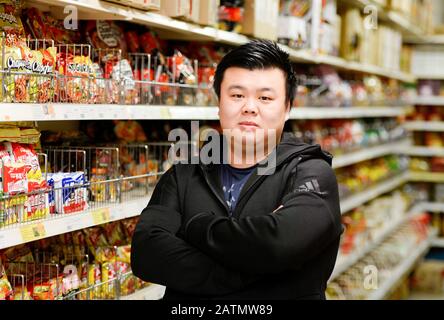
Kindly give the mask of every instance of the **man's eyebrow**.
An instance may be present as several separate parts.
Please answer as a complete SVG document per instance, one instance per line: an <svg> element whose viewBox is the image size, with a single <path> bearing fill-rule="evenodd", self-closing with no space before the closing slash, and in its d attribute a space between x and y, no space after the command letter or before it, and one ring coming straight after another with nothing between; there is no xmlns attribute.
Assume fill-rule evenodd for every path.
<svg viewBox="0 0 444 320"><path fill-rule="evenodd" d="M242 90L246 88L240 85L232 85L228 87L229 90L234 89L240 89Z"/></svg>
<svg viewBox="0 0 444 320"><path fill-rule="evenodd" d="M270 91L275 92L275 89L268 87L263 87L265 88L261 88L257 91L263 92L264 91Z"/></svg>
<svg viewBox="0 0 444 320"><path fill-rule="evenodd" d="M228 87L229 90L234 89L240 89L242 90L246 88L240 85L232 85ZM262 92L265 91L270 91L275 92L275 90L273 88L269 87L263 87L265 88L261 88L256 91Z"/></svg>

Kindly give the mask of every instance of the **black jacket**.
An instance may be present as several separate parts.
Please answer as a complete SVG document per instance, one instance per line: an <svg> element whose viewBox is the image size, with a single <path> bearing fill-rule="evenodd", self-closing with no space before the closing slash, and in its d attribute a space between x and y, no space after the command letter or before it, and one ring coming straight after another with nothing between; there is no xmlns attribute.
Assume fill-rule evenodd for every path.
<svg viewBox="0 0 444 320"><path fill-rule="evenodd" d="M291 134L284 133L277 150L275 174L258 176L256 168L242 189L233 217L228 217L228 210L224 198L219 173L219 166L215 164L175 165L162 176L147 207L143 210L132 240L131 265L134 274L143 280L167 286L164 299L325 299L326 284L335 265L342 229L337 182L331 166L332 157L317 145L302 144ZM281 209L273 213L282 204Z"/></svg>

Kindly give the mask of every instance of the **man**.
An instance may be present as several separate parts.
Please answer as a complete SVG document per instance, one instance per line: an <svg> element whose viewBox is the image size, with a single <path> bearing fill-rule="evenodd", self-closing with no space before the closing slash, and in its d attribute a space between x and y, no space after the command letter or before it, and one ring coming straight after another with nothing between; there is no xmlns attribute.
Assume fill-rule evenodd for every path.
<svg viewBox="0 0 444 320"><path fill-rule="evenodd" d="M134 274L144 280L167 286L164 299L325 299L326 285L335 264L342 227L336 178L331 167L332 157L317 146L300 143L292 134L282 133L294 98L296 82L288 55L271 41L254 41L234 49L223 58L216 71L214 87L219 100L220 123L229 147L228 154L222 154L227 163L219 164L176 164L162 176L148 205L142 213L132 241L131 263ZM272 148L273 152L264 156L248 157L244 149L249 143ZM274 157L272 174L259 174L262 165ZM273 134L263 137L255 133L262 130ZM240 147L240 153L233 149Z"/></svg>

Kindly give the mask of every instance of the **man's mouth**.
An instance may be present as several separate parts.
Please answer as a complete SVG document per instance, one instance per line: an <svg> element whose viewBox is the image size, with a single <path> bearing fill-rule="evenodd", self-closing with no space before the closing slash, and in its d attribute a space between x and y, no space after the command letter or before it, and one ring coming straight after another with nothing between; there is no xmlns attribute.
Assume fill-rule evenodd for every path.
<svg viewBox="0 0 444 320"><path fill-rule="evenodd" d="M259 125L254 122L248 121L242 121L244 122L240 122L239 125L245 128L259 128Z"/></svg>

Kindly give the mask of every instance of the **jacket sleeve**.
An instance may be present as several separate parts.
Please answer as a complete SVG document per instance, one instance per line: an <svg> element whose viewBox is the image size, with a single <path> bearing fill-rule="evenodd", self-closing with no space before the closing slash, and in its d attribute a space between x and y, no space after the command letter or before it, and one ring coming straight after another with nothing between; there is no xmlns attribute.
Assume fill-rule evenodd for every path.
<svg viewBox="0 0 444 320"><path fill-rule="evenodd" d="M131 267L134 274L143 280L163 285L180 292L191 294L210 295L217 295L230 293L240 289L252 282L254 277L241 274L240 272L224 267L211 258L192 246L176 235L181 227L181 215L179 211L179 206L174 168L163 175L156 187L149 204L143 211L132 238L131 255Z"/></svg>
<svg viewBox="0 0 444 320"><path fill-rule="evenodd" d="M248 271L256 274L275 273L300 267L303 263L322 252L325 248L339 237L342 232L341 218L337 182L333 171L326 161L318 159L312 159L299 164L295 173L291 174L287 182L288 192L284 194L281 203L283 207L274 213L266 213L262 215L248 216L248 212L242 212L243 218L239 219L215 216L211 213L203 213L194 217L186 223L185 234L185 239L210 256L230 267L243 271ZM312 183L313 187L308 188L306 182Z"/></svg>

